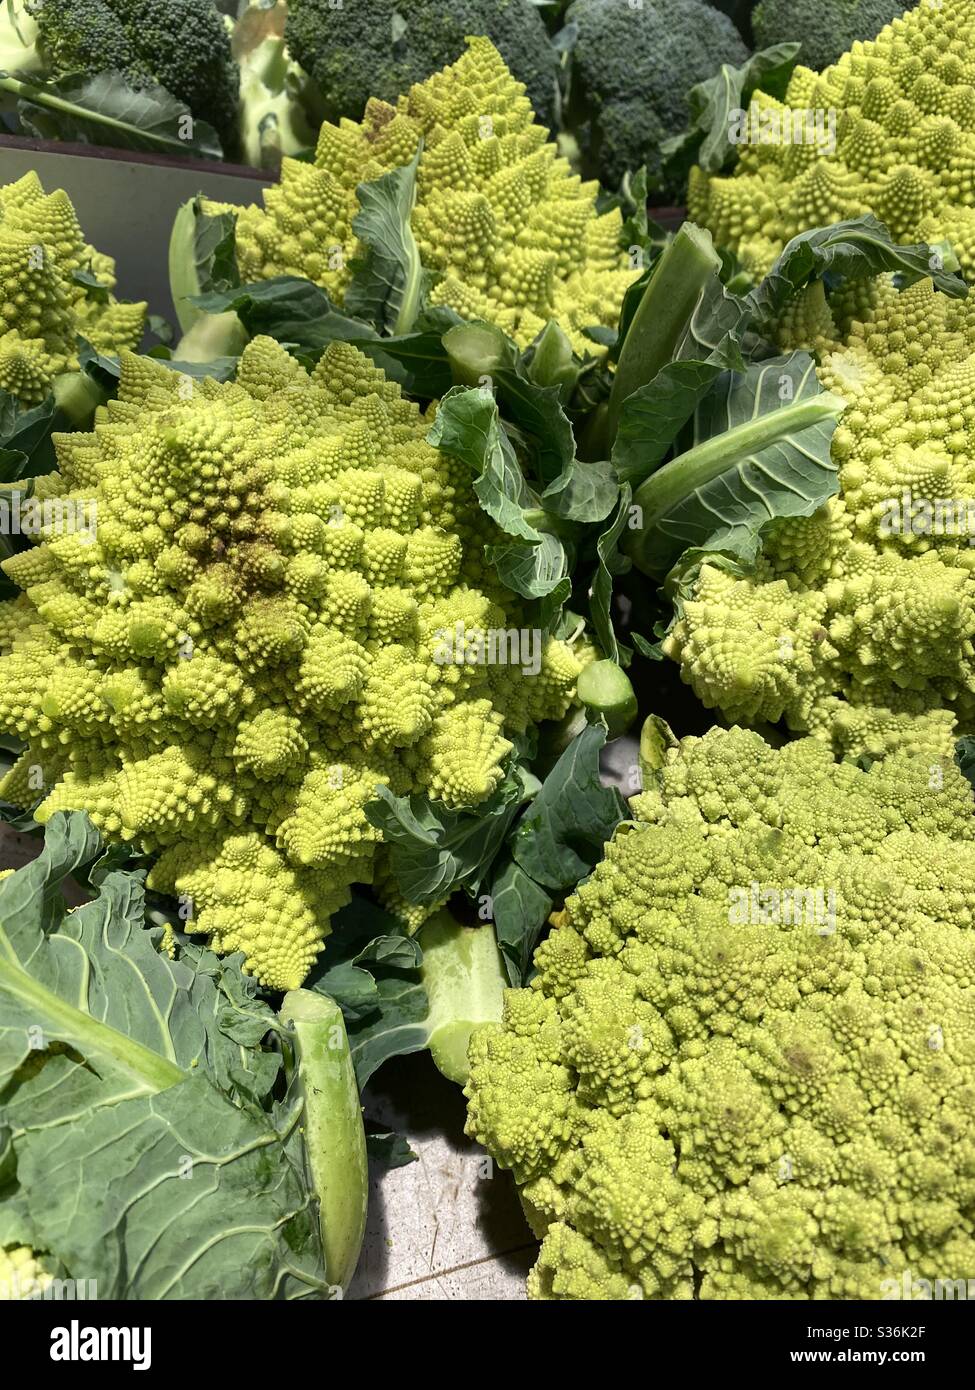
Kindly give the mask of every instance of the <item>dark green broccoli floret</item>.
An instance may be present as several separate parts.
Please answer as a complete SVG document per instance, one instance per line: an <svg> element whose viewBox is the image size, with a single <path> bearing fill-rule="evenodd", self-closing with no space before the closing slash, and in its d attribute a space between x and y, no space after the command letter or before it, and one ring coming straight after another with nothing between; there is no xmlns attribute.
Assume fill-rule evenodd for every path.
<svg viewBox="0 0 975 1390"><path fill-rule="evenodd" d="M887 23L915 6L915 0L761 0L751 15L756 46L762 48L783 42L796 41L802 43L798 62L817 71L834 64L855 40L872 40Z"/></svg>
<svg viewBox="0 0 975 1390"><path fill-rule="evenodd" d="M50 72L61 74L118 70L135 89L158 83L187 106L195 116L215 128L226 155L236 153L239 74L232 57L228 31L212 0L28 0L27 8L39 27L38 47Z"/></svg>
<svg viewBox="0 0 975 1390"><path fill-rule="evenodd" d="M467 36L486 36L495 43L515 77L524 83L540 121L551 129L555 122L557 57L538 9L530 0L397 0L358 0L333 9L328 0L290 0L286 37L291 56L320 84L331 121L344 117L359 121L370 96L392 102L414 84L461 57Z"/></svg>
<svg viewBox="0 0 975 1390"><path fill-rule="evenodd" d="M566 13L567 24L576 27L577 40L571 54L570 93L565 123L577 141L583 175L616 187L625 173L645 165L659 172L659 140L685 129L688 118L687 93L693 85L713 75L723 62L738 66L745 62L749 53L731 20L700 0L644 0L640 7L632 8L623 0L575 0Z"/></svg>

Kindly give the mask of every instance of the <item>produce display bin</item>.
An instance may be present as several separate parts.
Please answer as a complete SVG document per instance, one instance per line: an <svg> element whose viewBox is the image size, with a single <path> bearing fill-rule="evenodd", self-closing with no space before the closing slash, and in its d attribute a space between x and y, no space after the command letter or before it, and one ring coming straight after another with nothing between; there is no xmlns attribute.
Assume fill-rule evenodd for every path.
<svg viewBox="0 0 975 1390"><path fill-rule="evenodd" d="M259 201L262 187L271 181L270 175L254 169L205 161L180 161L81 144L58 143L0 136L0 184L8 183L34 170L47 190L63 188L71 198L90 243L116 260L120 297L147 301L151 312L176 321L168 280L168 247L173 221L180 205L201 192L213 200L243 203Z"/></svg>

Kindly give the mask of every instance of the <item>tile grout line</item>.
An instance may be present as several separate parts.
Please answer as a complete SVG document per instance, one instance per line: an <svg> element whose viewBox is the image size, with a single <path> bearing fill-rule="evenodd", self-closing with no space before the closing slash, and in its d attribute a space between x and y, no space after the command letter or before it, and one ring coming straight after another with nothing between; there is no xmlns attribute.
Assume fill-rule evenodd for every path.
<svg viewBox="0 0 975 1390"><path fill-rule="evenodd" d="M368 1301L384 1296L385 1294L399 1292L439 1278L499 1260L506 1256L537 1248L537 1242L531 1241L515 1247L493 1252L478 1259L440 1270L432 1270L429 1274L373 1292L361 1301Z"/></svg>

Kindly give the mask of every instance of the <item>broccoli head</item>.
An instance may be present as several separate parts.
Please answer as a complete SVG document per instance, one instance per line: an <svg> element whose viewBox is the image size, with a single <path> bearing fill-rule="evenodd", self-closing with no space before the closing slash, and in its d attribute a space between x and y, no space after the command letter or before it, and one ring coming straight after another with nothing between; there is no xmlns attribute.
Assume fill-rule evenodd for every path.
<svg viewBox="0 0 975 1390"><path fill-rule="evenodd" d="M780 721L828 741L840 755L879 757L900 745L918 752L951 750L956 718L964 732L975 729L975 549L975 465L975 304L935 293L930 279L899 292L887 277L857 283L827 299L820 281L791 305L779 328L781 345L815 351L821 384L848 402L832 440L832 456L839 469L839 493L812 517L775 520L765 529L763 553L751 574L730 573L719 561L701 566L664 649L681 664L682 675L708 707L718 707L729 720L745 724Z"/></svg>
<svg viewBox="0 0 975 1390"><path fill-rule="evenodd" d="M429 422L355 347L333 343L311 376L271 339L255 338L242 355L235 385L193 380L149 359L123 354L119 400L99 411L93 433L56 436L58 471L34 482L41 543L5 560L5 572L25 593L0 607L0 727L29 745L0 792L46 822L59 810L83 810L106 836L158 855L149 885L182 896L189 930L206 933L217 952L244 951L248 971L276 989L297 989L317 955L332 911L346 901L351 883L372 881L379 834L364 812L380 784L465 809L485 802L503 781L512 735L568 710L579 668L568 646L548 639L538 671L466 658L491 632L524 625L524 615L486 566L484 544L500 536L477 504L468 468L425 442ZM465 634L464 663L443 659L444 635Z"/></svg>
<svg viewBox="0 0 975 1390"><path fill-rule="evenodd" d="M502 54L515 77L524 84L539 120L550 129L554 126L558 59L537 6L530 0L455 0L448 6L440 0L361 0L337 8L328 0L290 0L285 39L295 60L316 80L323 93L330 119L360 120L370 97L393 103L400 94L460 57L468 35L488 36Z"/></svg>
<svg viewBox="0 0 975 1390"><path fill-rule="evenodd" d="M86 244L70 199L61 189L47 196L33 171L12 184L0 185L0 388L26 407L40 403L66 374L78 371L77 338L80 333L99 350L109 353L137 345L142 336L146 304L117 302L110 292L115 287L114 262ZM93 281L94 286L78 282L79 274Z"/></svg>
<svg viewBox="0 0 975 1390"><path fill-rule="evenodd" d="M901 242L949 240L968 279L975 277L975 186L971 174L975 153L975 7L970 0L939 0L939 4L922 4L886 26L873 42L858 43L820 76L802 65L794 70L783 104L760 91L753 94L746 129L761 135L738 145L738 162L731 177L710 176L697 166L691 172L688 193L689 216L710 230L717 245L732 249L752 275L764 276L789 239L804 231L873 211Z"/></svg>
<svg viewBox="0 0 975 1390"><path fill-rule="evenodd" d="M975 1087L975 805L969 784L950 760L931 763L903 754L864 773L809 738L774 751L752 731L715 729L672 750L654 787L633 800L634 821L620 826L591 878L569 899L559 924L536 951L533 988L507 992L502 1023L482 1025L471 1035L468 1132L514 1175L542 1247L528 1287L536 1299L877 1299L900 1296L903 1277L967 1279L975 1267L975 1163L970 1115Z"/></svg>
<svg viewBox="0 0 975 1390"><path fill-rule="evenodd" d="M809 68L819 71L835 63L854 42L873 39L884 26L915 6L917 0L760 0L751 17L755 45L759 49L786 42L801 42L800 60Z"/></svg>
<svg viewBox="0 0 975 1390"><path fill-rule="evenodd" d="M361 126L346 120L322 126L314 165L285 158L280 183L264 191L265 208L236 209L238 257L245 281L290 274L316 281L338 302L344 296L358 244L351 225L358 209L357 185L410 162L423 138L412 227L424 266L437 277L430 299L470 319L486 319L526 347L551 319L557 319L580 355L593 349L583 330L593 325L615 325L626 286L637 275L619 246L621 220L618 210L596 216L596 185L581 184L534 120L531 105L489 39L472 39L458 62L415 87L394 106L371 100Z"/></svg>
<svg viewBox="0 0 975 1390"><path fill-rule="evenodd" d="M237 124L239 73L231 55L229 30L211 0L27 0L27 8L39 28L37 44L50 71L62 74L118 70L135 89L158 83L216 131L226 155L236 154L238 138Z"/></svg>
<svg viewBox="0 0 975 1390"><path fill-rule="evenodd" d="M571 53L569 100L565 122L578 143L583 174L616 188L626 172L647 165L654 174L660 171L659 142L679 133L686 127L689 115L687 95L691 87L716 73L723 62L739 66L749 54L731 19L700 0L646 0L633 8L622 0L574 0L565 19L576 28L577 38Z"/></svg>

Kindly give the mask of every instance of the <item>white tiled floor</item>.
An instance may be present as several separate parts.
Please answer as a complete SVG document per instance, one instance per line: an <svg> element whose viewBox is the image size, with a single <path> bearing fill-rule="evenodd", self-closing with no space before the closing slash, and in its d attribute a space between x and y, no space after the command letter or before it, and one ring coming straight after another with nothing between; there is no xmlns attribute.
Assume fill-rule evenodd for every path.
<svg viewBox="0 0 975 1390"><path fill-rule="evenodd" d="M366 1116L407 1135L419 1161L391 1171L373 1170L369 1221L360 1266L349 1292L351 1299L523 1300L525 1277L535 1258L536 1244L522 1214L510 1175L496 1170L477 1145L463 1135L464 1101L460 1089L439 1075L426 1053L391 1061L366 1089L363 1099Z"/></svg>

